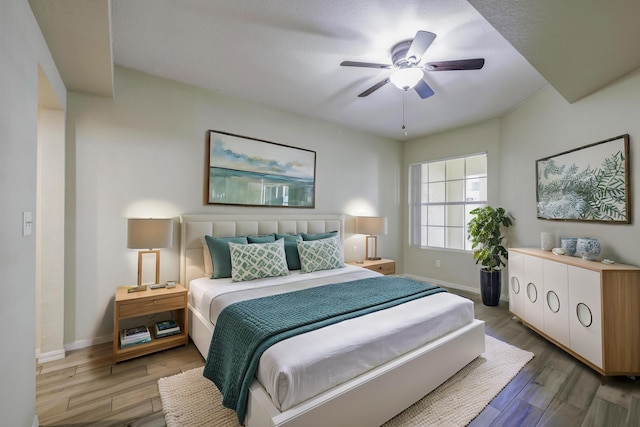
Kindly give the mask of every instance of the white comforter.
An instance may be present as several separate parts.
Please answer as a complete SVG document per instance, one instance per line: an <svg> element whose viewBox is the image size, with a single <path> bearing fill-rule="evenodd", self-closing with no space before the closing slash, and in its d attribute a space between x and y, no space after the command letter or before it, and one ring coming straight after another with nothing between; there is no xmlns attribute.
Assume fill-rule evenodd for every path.
<svg viewBox="0 0 640 427"><path fill-rule="evenodd" d="M274 405L283 411L303 401L361 374L394 358L444 335L472 321L474 317L473 304L470 300L448 293L441 293L415 300L398 306L352 319L282 341L269 348L261 357L256 377L271 397ZM196 279L190 283L189 302L214 324L220 311L227 305L237 301L309 287L375 276L380 274L358 267L348 266L343 269L331 270L305 274L297 272L285 277L262 279L248 282L234 283L227 279Z"/></svg>

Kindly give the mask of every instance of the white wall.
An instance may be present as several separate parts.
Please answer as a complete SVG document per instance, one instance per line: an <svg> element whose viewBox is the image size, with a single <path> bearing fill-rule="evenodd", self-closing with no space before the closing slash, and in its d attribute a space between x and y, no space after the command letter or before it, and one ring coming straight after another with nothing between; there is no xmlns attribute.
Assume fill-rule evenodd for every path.
<svg viewBox="0 0 640 427"><path fill-rule="evenodd" d="M596 237L602 244L601 258L610 258L627 264L640 265L640 253L637 242L640 235L640 225L637 220L639 214L637 201L640 195L640 125L640 102L640 69L622 78L600 91L573 104L567 103L556 91L549 87L527 101L502 120L502 150L501 175L505 178L500 193L500 203L510 208L517 220L510 236L512 246L539 246L541 231L555 232L558 237ZM547 221L536 219L536 192L535 160L627 133L630 135L631 203L632 225Z"/></svg>
<svg viewBox="0 0 640 427"><path fill-rule="evenodd" d="M596 93L570 105L551 87L546 87L505 116L499 119L408 142L405 146L404 166L415 162L442 158L485 150L489 152L489 180L490 204L502 206L515 216L515 224L507 230L508 247L539 247L541 231L555 232L559 243L559 237L596 237L602 244L602 257L633 265L640 265L640 253L637 242L640 230L637 219L640 184L640 151L637 147L640 140L640 69L624 77ZM536 218L536 188L535 161L539 159L627 133L630 135L631 199L632 225L547 221ZM410 248L405 237L405 272L479 290L478 270L469 253L439 250ZM442 269L434 269L435 259L442 259Z"/></svg>
<svg viewBox="0 0 640 427"><path fill-rule="evenodd" d="M469 289L479 288L479 268L469 253L461 250L447 250L431 248L418 248L408 246L408 209L408 187L407 178L409 164L451 158L476 153L487 152L488 170L488 184L489 204L495 204L498 200L500 181L500 121L495 119L489 121L406 142L404 146L403 199L405 232L404 271L409 274L432 280L437 283ZM440 260L440 268L436 268L436 260Z"/></svg>
<svg viewBox="0 0 640 427"><path fill-rule="evenodd" d="M22 211L32 212L34 219L36 211L36 164L38 85L38 64L42 67L62 105L66 103L64 86L27 2L23 0L3 0L0 4L0 112L0 193L2 200L0 215L0 267L3 281L0 303L0 339L2 346L0 353L0 376L2 383L0 390L0 404L1 424L9 426L29 426L35 424L35 246L38 224L34 224L33 235L22 237Z"/></svg>
<svg viewBox="0 0 640 427"><path fill-rule="evenodd" d="M65 343L80 347L96 340L110 338L112 331L113 294L116 286L132 284L136 281L137 252L126 248L126 217L177 217L184 213L331 213L381 215L389 218L389 235L379 237L379 251L382 256L396 258L401 254L399 189L402 144L331 124L245 102L117 66L115 72L115 98L111 100L73 93L69 94L67 117L67 266L67 280L65 292ZM220 130L313 150L317 152L316 209L257 208L203 205L206 138L207 129ZM178 236L177 232L173 249L161 251L161 280L178 279ZM364 236L351 236L345 244L347 257L353 259L364 256ZM352 254L353 245L359 246L359 253ZM351 220L346 229L353 230Z"/></svg>
<svg viewBox="0 0 640 427"><path fill-rule="evenodd" d="M64 357L64 266L65 248L64 229L65 181L65 152L64 111L40 108L38 118L37 179L37 209L36 221L38 225L38 233L36 241L36 288L37 292L36 317L36 352L39 363Z"/></svg>

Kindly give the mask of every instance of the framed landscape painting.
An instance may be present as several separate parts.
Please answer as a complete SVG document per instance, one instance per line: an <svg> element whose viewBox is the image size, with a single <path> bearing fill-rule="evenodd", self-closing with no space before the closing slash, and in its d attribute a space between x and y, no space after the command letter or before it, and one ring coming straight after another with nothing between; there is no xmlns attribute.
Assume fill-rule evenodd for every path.
<svg viewBox="0 0 640 427"><path fill-rule="evenodd" d="M253 206L311 208L315 208L315 177L316 155L315 151L308 150L224 132L209 130L207 134L208 150L208 177L206 185L206 200L208 204L219 204Z"/></svg>
<svg viewBox="0 0 640 427"><path fill-rule="evenodd" d="M591 221L613 223L631 223L630 201L629 134L616 137L542 159L536 161L537 189L537 217L541 219L575 221Z"/></svg>

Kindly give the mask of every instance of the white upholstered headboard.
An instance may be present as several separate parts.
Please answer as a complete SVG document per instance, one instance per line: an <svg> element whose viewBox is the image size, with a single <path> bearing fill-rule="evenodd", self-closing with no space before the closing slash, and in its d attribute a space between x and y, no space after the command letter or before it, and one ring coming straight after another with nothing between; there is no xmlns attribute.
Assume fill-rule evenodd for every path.
<svg viewBox="0 0 640 427"><path fill-rule="evenodd" d="M194 214L180 216L181 229L180 260L180 283L187 287L192 279L204 276L204 262L201 238L206 235L211 235L217 237L225 237L245 235L260 235L274 233L290 234L305 233L319 233L338 230L341 239L344 239L344 215L319 214L301 215L214 215Z"/></svg>

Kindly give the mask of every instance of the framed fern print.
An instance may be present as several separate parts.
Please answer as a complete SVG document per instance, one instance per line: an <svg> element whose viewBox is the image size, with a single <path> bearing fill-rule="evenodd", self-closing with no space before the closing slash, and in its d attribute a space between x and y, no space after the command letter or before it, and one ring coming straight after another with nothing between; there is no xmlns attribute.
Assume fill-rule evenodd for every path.
<svg viewBox="0 0 640 427"><path fill-rule="evenodd" d="M545 220L590 221L612 223L631 223L630 200L629 135L626 134L542 159L536 161L537 189L537 217Z"/></svg>

